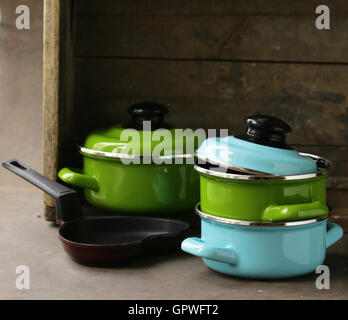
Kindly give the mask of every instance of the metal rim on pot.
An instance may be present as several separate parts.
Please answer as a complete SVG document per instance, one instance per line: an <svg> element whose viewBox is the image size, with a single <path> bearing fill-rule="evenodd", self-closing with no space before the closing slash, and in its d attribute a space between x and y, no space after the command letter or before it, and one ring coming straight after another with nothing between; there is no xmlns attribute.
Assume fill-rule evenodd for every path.
<svg viewBox="0 0 348 320"><path fill-rule="evenodd" d="M86 148L81 146L77 146L78 149L81 154L89 156L91 155L97 157L105 158L118 159L136 160L143 159L154 159L152 160L159 159L163 160L174 159L193 159L195 156L191 154L176 154L172 155L156 156L134 155L116 153L100 151Z"/></svg>
<svg viewBox="0 0 348 320"><path fill-rule="evenodd" d="M260 174L243 174L223 172L216 170L218 169L205 168L199 164L195 164L194 169L200 173L211 176L232 180L250 180L259 181L295 180L300 180L312 178L320 176L326 175L329 170L331 166L331 162L323 157L305 153L300 153L301 155L309 157L317 163L318 171L313 173L304 174L296 175L283 175ZM230 169L233 170L232 166Z"/></svg>
<svg viewBox="0 0 348 320"><path fill-rule="evenodd" d="M198 160L199 161L203 161L203 163L207 163L231 170L240 172L244 174L257 175L261 175L266 176L264 175L271 176L276 176L273 174L265 173L260 171L254 170L249 169L237 166L230 165L225 163L213 160L212 160L197 153L196 152L196 156Z"/></svg>
<svg viewBox="0 0 348 320"><path fill-rule="evenodd" d="M275 227L279 227L283 226L290 227L296 226L307 225L328 219L326 215L321 217L303 220L286 221L274 222L262 222L252 221L238 220L219 217L207 214L202 211L201 212L200 203L198 203L195 208L195 212L202 218L209 220L226 224L242 226L252 226Z"/></svg>

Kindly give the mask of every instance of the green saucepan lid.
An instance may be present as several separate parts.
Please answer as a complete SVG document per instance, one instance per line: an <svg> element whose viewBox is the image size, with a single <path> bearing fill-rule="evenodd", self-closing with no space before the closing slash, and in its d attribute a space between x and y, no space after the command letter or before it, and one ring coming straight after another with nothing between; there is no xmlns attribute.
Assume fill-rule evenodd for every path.
<svg viewBox="0 0 348 320"><path fill-rule="evenodd" d="M164 105L151 101L144 101L135 104L128 109L128 113L132 116L128 122L110 127L99 129L92 132L88 135L83 146L80 150L85 154L92 154L99 156L114 158L125 156L144 157L150 156L154 157L172 156L193 157L194 153L198 146L200 140L192 129L186 129L175 128L165 122L164 117L169 111Z"/></svg>

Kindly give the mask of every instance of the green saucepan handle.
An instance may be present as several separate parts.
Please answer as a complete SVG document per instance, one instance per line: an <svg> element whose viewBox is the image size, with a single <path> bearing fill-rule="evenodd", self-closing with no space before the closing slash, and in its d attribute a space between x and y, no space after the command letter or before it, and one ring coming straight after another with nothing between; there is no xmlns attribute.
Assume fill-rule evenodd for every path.
<svg viewBox="0 0 348 320"><path fill-rule="evenodd" d="M81 171L79 170L74 170L70 168L62 168L58 173L58 177L63 181L69 184L83 188L85 188L90 189L94 191L98 191L99 189L99 185L96 179L90 176L89 176L77 171Z"/></svg>
<svg viewBox="0 0 348 320"><path fill-rule="evenodd" d="M282 221L287 220L306 219L323 216L327 215L329 211L327 205L319 201L315 201L310 203L297 204L287 205L271 205L266 208L263 213L263 221Z"/></svg>

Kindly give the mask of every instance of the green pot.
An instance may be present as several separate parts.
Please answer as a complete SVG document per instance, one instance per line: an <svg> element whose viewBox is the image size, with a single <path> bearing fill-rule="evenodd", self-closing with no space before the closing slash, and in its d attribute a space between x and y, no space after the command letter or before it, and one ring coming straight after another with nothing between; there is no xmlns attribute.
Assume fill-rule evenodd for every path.
<svg viewBox="0 0 348 320"><path fill-rule="evenodd" d="M330 165L326 160L325 167L321 168L315 173L301 175L285 176L263 176L232 174L197 165L194 167L200 174L200 186L201 208L204 213L219 217L231 219L251 221L278 221L304 219L328 215L328 208L326 204L326 188L327 170ZM320 158L321 166L326 159ZM317 161L318 157L313 156Z"/></svg>
<svg viewBox="0 0 348 320"><path fill-rule="evenodd" d="M138 213L175 212L193 210L195 205L199 200L199 176L193 167L193 154L188 154L188 143L192 143L191 149L197 147L194 135L176 136L175 130L163 121L163 116L167 111L164 106L151 102L143 102L130 107L129 112L132 116L132 120L125 124L118 124L112 127L100 129L93 132L86 138L84 146L80 148L80 152L83 156L83 170L78 170L67 168L61 169L58 174L59 178L69 184L83 188L85 198L92 205L112 210L130 213ZM152 128L144 130L143 121L151 121ZM167 139L158 139L162 134L170 137ZM177 145L183 146L178 151Z"/></svg>
<svg viewBox="0 0 348 320"><path fill-rule="evenodd" d="M131 213L151 213L171 211L182 211L191 210L199 200L199 176L193 169L193 165L146 165L136 164L124 165L118 161L91 157L84 155L83 161L84 165L83 174L69 168L64 168L59 171L58 175L60 179L69 184L83 188L85 198L89 203L98 207L119 211Z"/></svg>

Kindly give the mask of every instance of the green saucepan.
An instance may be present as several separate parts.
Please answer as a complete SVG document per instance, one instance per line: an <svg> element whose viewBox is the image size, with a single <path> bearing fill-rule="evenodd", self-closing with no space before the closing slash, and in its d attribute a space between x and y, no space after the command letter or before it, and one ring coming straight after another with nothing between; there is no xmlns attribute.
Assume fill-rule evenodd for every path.
<svg viewBox="0 0 348 320"><path fill-rule="evenodd" d="M195 169L200 173L200 187L201 207L203 212L214 216L231 219L251 221L278 221L304 219L315 217L324 216L328 214L328 208L326 204L326 182L328 170L330 166L330 162L323 158L317 156L306 154L301 154L310 158L316 162L317 166L317 171L313 173L297 175L282 176L272 175L251 175L221 170L223 168L205 164L196 164Z"/></svg>
<svg viewBox="0 0 348 320"><path fill-rule="evenodd" d="M153 102L142 102L130 107L129 112L133 118L129 123L116 125L110 128L100 129L93 132L88 136L83 146L78 148L83 157L83 169L78 170L67 167L60 170L58 174L59 178L69 184L83 188L85 198L89 203L98 207L129 213L144 213L175 212L192 210L199 199L199 176L194 169L194 152L188 153L188 142L192 143L192 150L197 147L196 140L193 136L177 136L175 129L163 122L163 115L167 112L165 107ZM145 127L145 121L150 122L151 128ZM178 152L178 145L182 146L180 152Z"/></svg>

